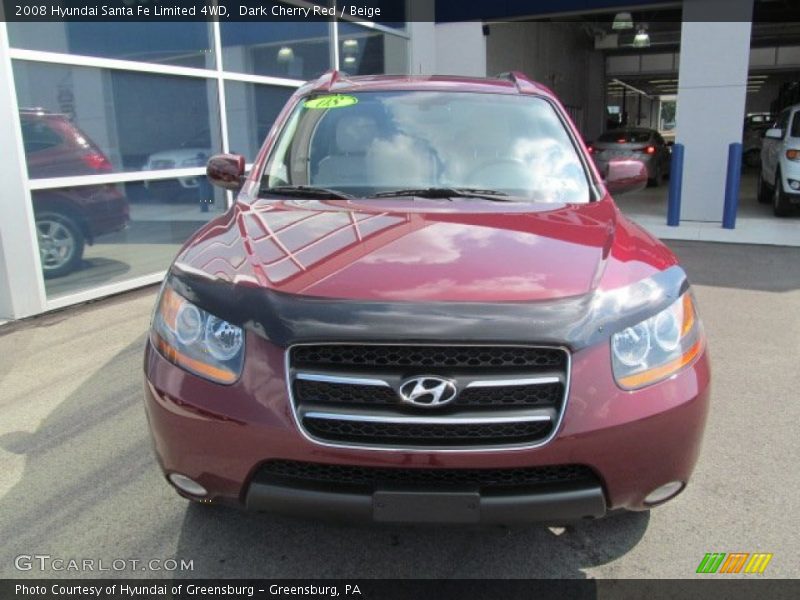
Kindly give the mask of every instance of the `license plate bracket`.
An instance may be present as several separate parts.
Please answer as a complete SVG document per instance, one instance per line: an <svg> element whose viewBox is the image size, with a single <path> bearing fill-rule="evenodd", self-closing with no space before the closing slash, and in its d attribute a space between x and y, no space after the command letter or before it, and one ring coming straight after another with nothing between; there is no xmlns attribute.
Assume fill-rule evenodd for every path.
<svg viewBox="0 0 800 600"><path fill-rule="evenodd" d="M373 495L373 517L377 522L416 523L431 522L444 523L475 523L479 521L480 515L480 494L476 492L433 492L411 491L376 491Z"/></svg>

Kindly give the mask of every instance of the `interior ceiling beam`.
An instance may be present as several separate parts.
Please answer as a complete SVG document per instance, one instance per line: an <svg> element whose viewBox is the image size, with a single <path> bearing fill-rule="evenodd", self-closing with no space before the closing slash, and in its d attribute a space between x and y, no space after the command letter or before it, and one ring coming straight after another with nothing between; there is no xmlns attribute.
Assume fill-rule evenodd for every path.
<svg viewBox="0 0 800 600"><path fill-rule="evenodd" d="M615 78L611 80L611 82L623 87L637 94L645 96L651 99L651 95L644 91L620 80Z"/></svg>

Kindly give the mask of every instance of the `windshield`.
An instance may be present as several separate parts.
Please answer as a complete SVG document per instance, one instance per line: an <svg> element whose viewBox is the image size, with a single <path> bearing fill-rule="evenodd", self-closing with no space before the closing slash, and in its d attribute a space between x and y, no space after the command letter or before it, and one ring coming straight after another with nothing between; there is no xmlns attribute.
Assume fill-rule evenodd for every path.
<svg viewBox="0 0 800 600"><path fill-rule="evenodd" d="M800 137L800 110L794 114L791 130L789 136L795 138Z"/></svg>
<svg viewBox="0 0 800 600"><path fill-rule="evenodd" d="M535 202L585 203L590 200L588 175L564 126L550 103L540 98L491 94L416 91L412 92L369 92L312 96L300 102L273 146L262 181L262 188L305 186L335 190L358 198L398 190L437 188L491 191Z"/></svg>

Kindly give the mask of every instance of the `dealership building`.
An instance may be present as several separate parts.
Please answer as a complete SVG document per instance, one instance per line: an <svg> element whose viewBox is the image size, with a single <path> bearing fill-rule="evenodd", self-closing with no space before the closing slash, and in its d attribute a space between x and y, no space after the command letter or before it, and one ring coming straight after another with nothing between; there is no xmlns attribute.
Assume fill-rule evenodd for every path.
<svg viewBox="0 0 800 600"><path fill-rule="evenodd" d="M800 101L800 28L793 3L780 0L711 0L657 1L585 0L480 2L476 0L405 0L405 21L360 21L86 22L0 22L0 142L5 152L0 168L0 321L18 319L159 282L181 244L198 228L226 210L234 198L204 181L205 163L210 154L234 151L251 162L287 98L305 81L333 68L352 74L437 74L483 76L519 70L554 90L588 142L621 125L654 128L683 148L682 176L619 206L654 234L667 238L800 246L800 216L779 219L755 200L755 169L730 177L731 144L746 145L745 117L772 119L779 110ZM736 225L723 221L724 203L739 189ZM681 215L667 223L668 194ZM309 7L311 2L285 0L286 7Z"/></svg>

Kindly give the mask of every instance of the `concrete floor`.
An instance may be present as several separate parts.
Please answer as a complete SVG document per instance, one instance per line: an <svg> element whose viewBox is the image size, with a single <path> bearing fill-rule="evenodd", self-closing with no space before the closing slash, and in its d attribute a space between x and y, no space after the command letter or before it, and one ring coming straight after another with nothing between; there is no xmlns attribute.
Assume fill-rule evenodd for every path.
<svg viewBox="0 0 800 600"><path fill-rule="evenodd" d="M665 180L656 188L649 187L641 191L620 196L614 199L619 206L627 215L660 217L665 222L667 211L667 201L669 186L669 181ZM757 171L748 169L742 175L740 186L740 198L737 219L766 219L774 222L779 220L773 214L772 206L768 204L762 204L757 201ZM794 222L800 227L800 209L795 216L787 219Z"/></svg>
<svg viewBox="0 0 800 600"><path fill-rule="evenodd" d="M758 244L800 247L800 209L788 218L775 218L771 204L762 204L757 201L757 171L748 169L742 174L739 205L735 230L723 229L720 223L681 221L679 228L666 226L667 200L669 182L665 182L658 188L648 188L639 192L618 196L615 201L627 216L661 239L682 240L698 240L745 244Z"/></svg>
<svg viewBox="0 0 800 600"><path fill-rule="evenodd" d="M65 276L45 280L45 287L48 299L56 299L63 296L105 285L128 280L165 271L178 252L183 242L205 223L200 221L191 222L181 221L173 223L157 221L141 221L130 223L126 230L98 238L95 244L85 248L82 264L79 269Z"/></svg>
<svg viewBox="0 0 800 600"><path fill-rule="evenodd" d="M48 298L53 299L95 287L136 278L141 276L162 272L167 268L185 240L210 219L219 215L219 210L202 214L197 206L176 205L154 205L142 206L132 205L131 210L131 220L126 230L98 237L93 245L85 247L81 268L63 277L45 280L45 287Z"/></svg>
<svg viewBox="0 0 800 600"><path fill-rule="evenodd" d="M142 405L142 351L155 292L153 288L0 328L0 577L78 577L79 572L15 571L13 558L21 554L42 554L69 559L192 559L195 570L183 573L125 570L117 576L274 577L459 577L690 578L706 552L774 552L764 578L800 576L800 453L797 442L800 334L800 249L673 242L693 281L709 338L714 370L713 406L701 459L691 485L679 499L649 513L623 515L559 531L543 527L471 529L434 527L348 527L187 504L165 484L154 461Z"/></svg>

